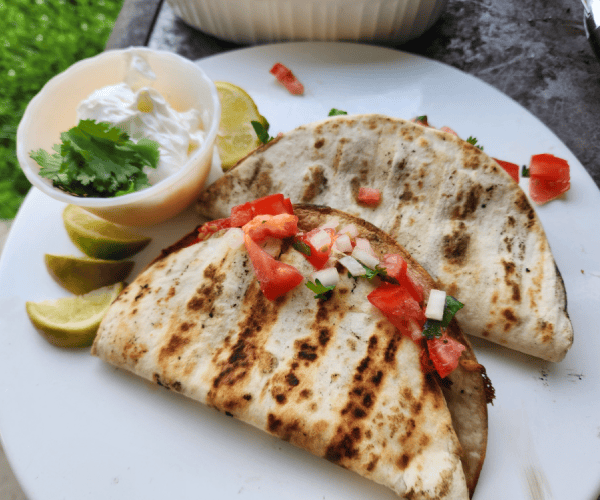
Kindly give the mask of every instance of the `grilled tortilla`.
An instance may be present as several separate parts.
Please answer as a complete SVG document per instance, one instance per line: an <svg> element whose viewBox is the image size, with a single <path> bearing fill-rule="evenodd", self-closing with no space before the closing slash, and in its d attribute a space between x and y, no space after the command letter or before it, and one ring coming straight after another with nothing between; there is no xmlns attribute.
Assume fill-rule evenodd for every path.
<svg viewBox="0 0 600 500"><path fill-rule="evenodd" d="M467 304L461 314L461 326L467 333L549 361L561 361L573 342L573 329L567 313L565 288L555 263L541 223L523 191L498 164L479 149L448 133L380 115L334 117L298 128L258 149L203 192L196 206L202 215L214 219L228 216L231 206L272 193L282 193L294 202L321 204L340 209L369 221L392 236L414 256L444 290ZM382 201L376 208L358 203L357 195L360 186L380 189Z"/></svg>
<svg viewBox="0 0 600 500"><path fill-rule="evenodd" d="M272 303L262 295L244 247L232 249L225 231L205 241L189 245L196 237L193 233L166 250L123 291L104 317L91 352L108 362L235 417L386 486L401 496L413 499L467 499L474 488L485 456L487 436L487 415L484 379L471 349L454 319L449 329L452 335L467 346L458 369L442 384L436 375L422 373L419 348L410 340L403 338L378 310L371 306L366 297L374 285L366 279L353 280L340 270L340 282L330 300L317 300L307 287L300 285ZM422 286L427 297L433 283L427 273L390 237L368 223L338 211L321 207L295 206L299 229L307 231L335 218L343 224L353 222L379 253L399 253L408 261L410 277ZM314 268L291 245L291 239L282 240L279 259L291 264L307 277Z"/></svg>

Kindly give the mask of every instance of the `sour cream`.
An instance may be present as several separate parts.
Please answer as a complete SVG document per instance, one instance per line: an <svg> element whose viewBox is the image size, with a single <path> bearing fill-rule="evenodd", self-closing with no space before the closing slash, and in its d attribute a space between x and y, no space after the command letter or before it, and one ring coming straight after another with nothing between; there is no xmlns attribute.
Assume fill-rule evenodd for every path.
<svg viewBox="0 0 600 500"><path fill-rule="evenodd" d="M173 109L162 95L151 86L156 77L146 60L138 55L132 54L129 62L125 82L104 87L95 91L77 106L78 119L90 119L100 122L108 122L127 132L132 140L136 141L144 137L156 141L159 145L160 157L157 169L149 168L145 170L150 184L154 184L179 170L186 162L190 153L203 144L205 137L200 110L192 109L182 113Z"/></svg>

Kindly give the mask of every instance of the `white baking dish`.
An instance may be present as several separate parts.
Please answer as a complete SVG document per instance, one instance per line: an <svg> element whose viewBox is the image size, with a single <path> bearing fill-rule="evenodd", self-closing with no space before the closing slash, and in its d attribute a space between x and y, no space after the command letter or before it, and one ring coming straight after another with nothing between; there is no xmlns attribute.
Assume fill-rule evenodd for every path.
<svg viewBox="0 0 600 500"><path fill-rule="evenodd" d="M419 36L435 23L445 8L447 0L166 0L176 15L188 24L206 33L228 41L240 43L259 43L292 40L332 41L336 40L402 43Z"/></svg>

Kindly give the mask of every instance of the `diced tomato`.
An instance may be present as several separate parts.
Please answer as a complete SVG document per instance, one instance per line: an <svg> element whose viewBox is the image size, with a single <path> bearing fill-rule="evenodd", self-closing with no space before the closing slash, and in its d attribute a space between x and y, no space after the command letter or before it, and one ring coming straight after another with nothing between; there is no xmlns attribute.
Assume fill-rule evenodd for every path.
<svg viewBox="0 0 600 500"><path fill-rule="evenodd" d="M383 256L381 267L385 267L388 275L396 279L400 285L407 289L415 301L421 304L423 300L423 290L421 286L414 283L407 273L407 263L399 254L387 254Z"/></svg>
<svg viewBox="0 0 600 500"><path fill-rule="evenodd" d="M287 214L280 214L275 216L267 215L259 215L243 226L244 233L249 235L255 242L259 243L270 237L282 239L286 237L295 235L298 231L297 222L298 224L298 216Z"/></svg>
<svg viewBox="0 0 600 500"><path fill-rule="evenodd" d="M531 199L536 203L540 205L552 200L556 198L570 189L570 181L553 181L534 178L530 178L529 191Z"/></svg>
<svg viewBox="0 0 600 500"><path fill-rule="evenodd" d="M538 204L543 204L559 196L570 189L570 169L567 161L548 154L533 155L530 162L530 178L529 189L530 195L534 202Z"/></svg>
<svg viewBox="0 0 600 500"><path fill-rule="evenodd" d="M231 208L231 221L232 227L241 227L258 215L276 215L284 213L293 214L293 208L290 199L283 196L283 194L278 193L270 195Z"/></svg>
<svg viewBox="0 0 600 500"><path fill-rule="evenodd" d="M426 320L425 316L419 304L411 295L407 289L402 286L384 283L367 295L369 302L379 309L390 322L404 335L419 343L422 341L422 329Z"/></svg>
<svg viewBox="0 0 600 500"><path fill-rule="evenodd" d="M284 295L298 285L303 281L303 277L299 271L292 266L275 259L261 248L248 234L244 234L244 242L247 250L256 276L259 282L261 290L267 299L272 301L279 297Z"/></svg>
<svg viewBox="0 0 600 500"><path fill-rule="evenodd" d="M358 201L361 203L374 206L379 204L381 200L381 194L378 189L365 187L360 187L358 194Z"/></svg>
<svg viewBox="0 0 600 500"><path fill-rule="evenodd" d="M241 227L253 219L253 211L250 202L240 205L232 207L231 212L231 222L233 227Z"/></svg>
<svg viewBox="0 0 600 500"><path fill-rule="evenodd" d="M198 239L201 241L205 240L213 234L220 230L232 227L230 218L223 219L219 219L207 222L201 226L198 230Z"/></svg>
<svg viewBox="0 0 600 500"><path fill-rule="evenodd" d="M519 166L513 163L508 162L494 158L495 161L512 177L514 181L518 183L519 181Z"/></svg>
<svg viewBox="0 0 600 500"><path fill-rule="evenodd" d="M465 350L465 346L450 337L449 337L445 331L441 337L427 340L427 345L430 358L436 370L443 379L457 368L461 354Z"/></svg>
<svg viewBox="0 0 600 500"><path fill-rule="evenodd" d="M387 274L392 277L399 281L400 281L407 271L407 263L400 255L396 254L385 254L383 257L382 262L379 266L386 268Z"/></svg>
<svg viewBox="0 0 600 500"><path fill-rule="evenodd" d="M458 137L458 134L452 129L446 126L444 126L439 129L441 131L443 131L449 133Z"/></svg>
<svg viewBox="0 0 600 500"><path fill-rule="evenodd" d="M280 63L276 63L271 69L270 72L276 77L279 82L283 84L290 93L296 95L302 95L304 92L304 87L299 81L287 67Z"/></svg>
<svg viewBox="0 0 600 500"><path fill-rule="evenodd" d="M570 180L570 169L567 161L549 154L540 154L531 156L529 171L530 169L530 176L541 179L557 181L566 180Z"/></svg>
<svg viewBox="0 0 600 500"><path fill-rule="evenodd" d="M303 254L308 261L318 270L322 269L328 261L331 253L332 247L335 241L335 231L330 228L320 229L322 228L317 228L305 233L298 235L297 239L309 246L310 251L310 255ZM330 237L328 242L318 248L315 247L312 242L313 237L321 231L325 231Z"/></svg>

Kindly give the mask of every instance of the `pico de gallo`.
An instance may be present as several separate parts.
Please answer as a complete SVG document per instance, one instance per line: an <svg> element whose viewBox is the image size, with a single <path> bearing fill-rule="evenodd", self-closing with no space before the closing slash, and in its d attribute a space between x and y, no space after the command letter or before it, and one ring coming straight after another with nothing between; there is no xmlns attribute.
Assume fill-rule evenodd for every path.
<svg viewBox="0 0 600 500"><path fill-rule="evenodd" d="M299 232L298 227L298 217L294 214L291 202L281 194L274 194L231 208L231 217L209 222L198 229L198 241L205 239L221 230L227 229L239 235L247 251L261 290L268 300L274 300L285 295L304 281L304 277L296 268L274 258L264 245L270 239L293 238L293 248L300 252L315 269L306 285L319 300L328 300L339 281L339 273L336 265L341 264L352 278L374 280L374 289L366 298L375 307L395 326L399 333L414 341L422 349L421 362L424 372L435 371L443 378L449 375L457 366L465 346L448 335L446 330L454 315L463 306L457 300L442 293L445 298L436 301L436 311L430 312L431 307L424 308L424 289L410 277L406 260L400 254L386 254L380 259L368 240L359 236L358 228L352 223L341 227L336 219L307 232Z"/></svg>
<svg viewBox="0 0 600 500"><path fill-rule="evenodd" d="M274 75L279 82L293 95L302 95L304 92L304 88L302 84L295 76L289 68L284 65L280 63L275 63L273 67L270 69L270 73Z"/></svg>

